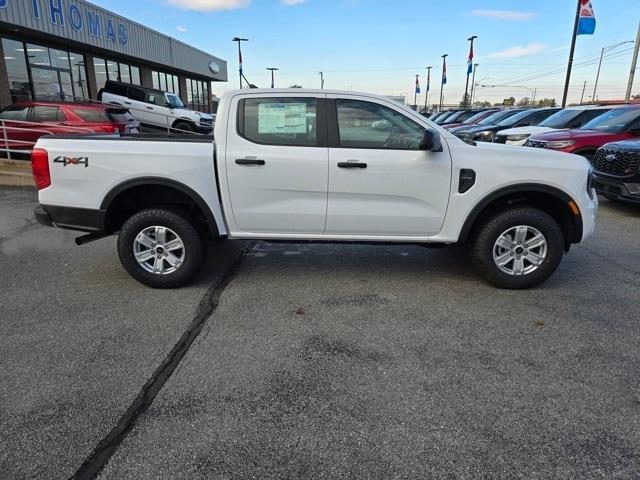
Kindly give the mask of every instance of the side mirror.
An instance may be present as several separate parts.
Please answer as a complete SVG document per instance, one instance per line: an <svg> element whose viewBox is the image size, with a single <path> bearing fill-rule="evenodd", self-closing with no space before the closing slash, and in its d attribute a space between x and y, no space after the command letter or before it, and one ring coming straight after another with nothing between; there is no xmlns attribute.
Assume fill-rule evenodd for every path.
<svg viewBox="0 0 640 480"><path fill-rule="evenodd" d="M423 136L419 146L420 150L436 152L440 152L443 151L440 137L439 133L431 129L427 129L423 132Z"/></svg>

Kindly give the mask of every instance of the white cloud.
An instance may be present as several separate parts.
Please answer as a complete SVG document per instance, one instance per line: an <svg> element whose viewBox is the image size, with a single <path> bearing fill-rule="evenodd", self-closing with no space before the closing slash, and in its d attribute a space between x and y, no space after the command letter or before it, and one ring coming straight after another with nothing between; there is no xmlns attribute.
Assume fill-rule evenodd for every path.
<svg viewBox="0 0 640 480"><path fill-rule="evenodd" d="M226 10L232 10L247 7L251 2L251 0L167 0L167 3L172 6L184 9L208 12Z"/></svg>
<svg viewBox="0 0 640 480"><path fill-rule="evenodd" d="M298 5L306 2L306 0L281 0L281 2L283 5L290 6Z"/></svg>
<svg viewBox="0 0 640 480"><path fill-rule="evenodd" d="M525 46L516 46L497 52L488 55L484 58L497 59L515 58L533 55L544 51L548 48L546 44L537 43L533 43Z"/></svg>
<svg viewBox="0 0 640 480"><path fill-rule="evenodd" d="M180 25L175 28L180 32L187 32L187 28L184 26L183 26Z"/></svg>
<svg viewBox="0 0 640 480"><path fill-rule="evenodd" d="M527 21L532 19L536 17L536 13L532 12L515 11L505 10L493 10L480 9L476 10L471 10L470 15L474 16L497 19L501 20L514 21Z"/></svg>

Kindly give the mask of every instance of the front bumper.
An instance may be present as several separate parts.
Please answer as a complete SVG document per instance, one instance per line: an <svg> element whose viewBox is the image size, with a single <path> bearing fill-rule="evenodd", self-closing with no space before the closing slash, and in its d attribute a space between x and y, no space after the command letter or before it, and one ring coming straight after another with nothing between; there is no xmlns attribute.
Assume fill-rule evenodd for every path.
<svg viewBox="0 0 640 480"><path fill-rule="evenodd" d="M640 183L625 182L607 177L603 177L596 172L595 175L594 187L597 193L605 197L614 199L622 202L640 205Z"/></svg>

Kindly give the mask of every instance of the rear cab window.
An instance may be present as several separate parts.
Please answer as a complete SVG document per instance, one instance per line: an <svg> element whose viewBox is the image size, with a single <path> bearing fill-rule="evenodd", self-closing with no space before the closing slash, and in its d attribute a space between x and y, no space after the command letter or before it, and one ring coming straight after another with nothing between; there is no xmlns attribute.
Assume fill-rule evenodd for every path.
<svg viewBox="0 0 640 480"><path fill-rule="evenodd" d="M238 108L238 135L254 143L269 145L294 146L318 146L318 128L317 115L318 99L314 98L290 97L268 97L264 98L246 98L239 101Z"/></svg>

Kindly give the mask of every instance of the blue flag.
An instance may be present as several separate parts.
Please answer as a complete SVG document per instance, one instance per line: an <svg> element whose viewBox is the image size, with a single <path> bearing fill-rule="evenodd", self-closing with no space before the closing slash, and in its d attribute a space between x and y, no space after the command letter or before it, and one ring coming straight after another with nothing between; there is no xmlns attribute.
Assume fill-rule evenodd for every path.
<svg viewBox="0 0 640 480"><path fill-rule="evenodd" d="M596 21L594 11L590 0L580 0L581 2L578 27L576 34L579 35L590 35L594 34L596 26Z"/></svg>

